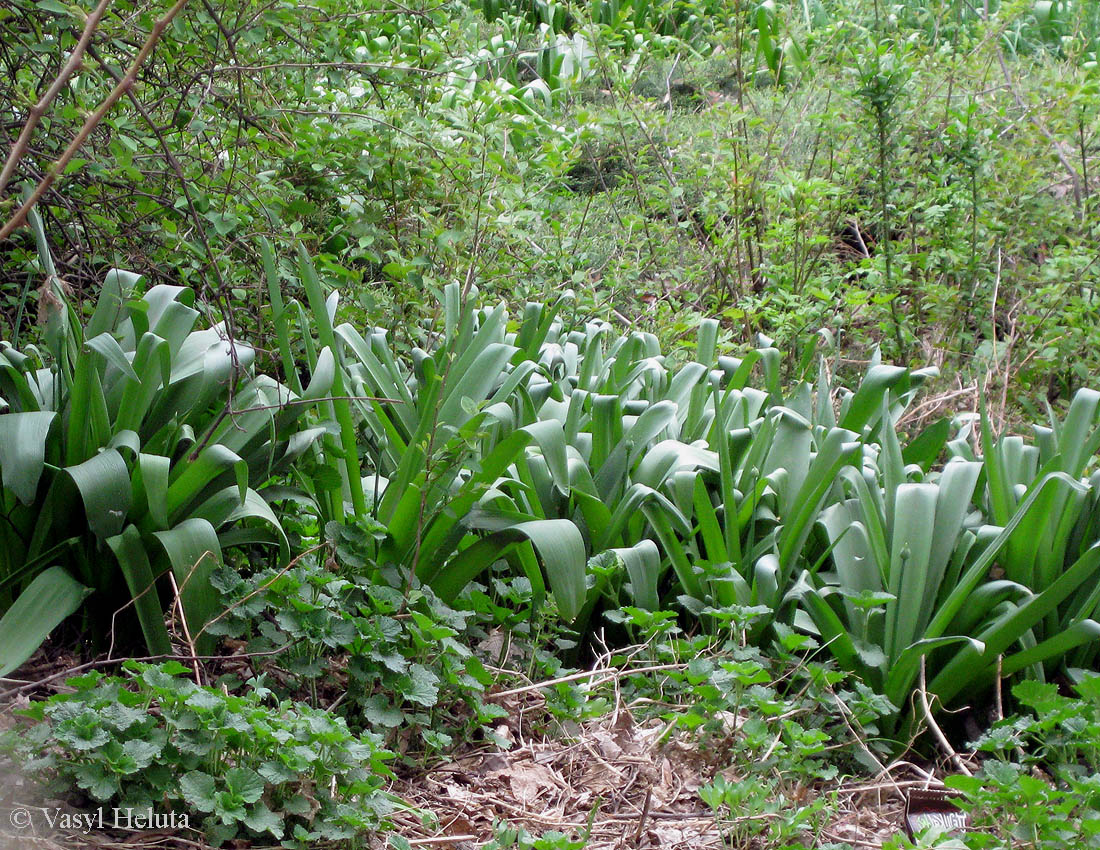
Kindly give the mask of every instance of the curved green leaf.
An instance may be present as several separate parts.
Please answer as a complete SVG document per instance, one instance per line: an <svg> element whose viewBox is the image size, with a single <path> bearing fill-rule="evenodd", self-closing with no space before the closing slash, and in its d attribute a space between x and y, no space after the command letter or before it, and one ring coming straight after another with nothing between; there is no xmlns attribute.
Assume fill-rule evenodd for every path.
<svg viewBox="0 0 1100 850"><path fill-rule="evenodd" d="M81 495L88 524L95 535L101 538L111 537L121 532L128 514L131 498L131 483L128 469L120 453L114 449L108 449L80 464L67 468L63 471L70 476Z"/></svg>
<svg viewBox="0 0 1100 850"><path fill-rule="evenodd" d="M61 567L53 566L40 573L25 589L0 619L0 676L6 676L25 662L42 643L54 628L78 609L81 603L93 591L75 580Z"/></svg>
<svg viewBox="0 0 1100 850"><path fill-rule="evenodd" d="M155 582L155 578L140 531L133 525L128 525L122 533L106 541L114 554L126 582L150 653L165 655L171 654L171 644L164 620L164 615Z"/></svg>
<svg viewBox="0 0 1100 850"><path fill-rule="evenodd" d="M538 520L519 523L484 537L458 554L434 575L418 575L445 601L453 600L471 580L502 557L505 551L517 543L529 541L542 562L559 610L565 619L572 620L580 611L584 603L586 562L583 539L575 524L566 520Z"/></svg>
<svg viewBox="0 0 1100 850"><path fill-rule="evenodd" d="M4 487L10 489L22 503L29 505L34 502L41 476L44 468L45 448L50 428L56 416L55 412L35 411L0 414L0 478Z"/></svg>

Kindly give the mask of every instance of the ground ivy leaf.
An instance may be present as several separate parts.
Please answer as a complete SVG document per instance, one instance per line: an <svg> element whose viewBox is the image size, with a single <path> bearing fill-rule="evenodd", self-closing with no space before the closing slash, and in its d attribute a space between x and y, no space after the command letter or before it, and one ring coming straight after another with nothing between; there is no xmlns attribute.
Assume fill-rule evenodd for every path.
<svg viewBox="0 0 1100 850"><path fill-rule="evenodd" d="M452 741L452 737L444 733L428 729L423 729L422 735L427 745L436 749L442 749L451 745Z"/></svg>
<svg viewBox="0 0 1100 850"><path fill-rule="evenodd" d="M192 690L196 690L197 686L188 679L176 678L181 674L191 672L179 662L168 661L159 668L152 667L145 669L142 673L142 678L152 689L169 692L183 692L188 693Z"/></svg>
<svg viewBox="0 0 1100 850"><path fill-rule="evenodd" d="M404 717L402 712L382 695L374 695L364 704L364 714L367 720L373 725L393 728L401 724Z"/></svg>
<svg viewBox="0 0 1100 850"><path fill-rule="evenodd" d="M77 780L77 785L87 791L91 796L100 801L108 800L120 791L119 781L116 776L107 774L103 766L99 763L79 765L74 769L74 774Z"/></svg>
<svg viewBox="0 0 1100 850"><path fill-rule="evenodd" d="M180 789L184 800L202 812L213 812L215 807L215 781L213 777L200 771L191 771L180 778Z"/></svg>
<svg viewBox="0 0 1100 850"><path fill-rule="evenodd" d="M113 703L104 707L100 712L101 719L118 730L124 731L143 719L148 715L143 710L124 706L118 703Z"/></svg>
<svg viewBox="0 0 1100 850"><path fill-rule="evenodd" d="M157 755L161 753L161 747L157 742L150 740L133 739L125 742L123 749L125 753L133 759L135 771L143 769L149 766Z"/></svg>
<svg viewBox="0 0 1100 850"><path fill-rule="evenodd" d="M194 708L210 710L217 708L222 704L223 698L219 695L211 691L204 689L199 689L186 700L186 704Z"/></svg>
<svg viewBox="0 0 1100 850"><path fill-rule="evenodd" d="M276 761L266 761L259 767L258 772L266 781L275 784L292 781L297 777L297 773L287 767Z"/></svg>
<svg viewBox="0 0 1100 850"><path fill-rule="evenodd" d="M438 699L438 677L424 666L414 663L410 668L409 675L401 679L399 685L402 695L411 701L426 707L434 706Z"/></svg>
<svg viewBox="0 0 1100 850"><path fill-rule="evenodd" d="M283 834L283 816L272 811L262 802L254 806L243 821L249 828L258 833L269 832L277 839L281 839Z"/></svg>
<svg viewBox="0 0 1100 850"><path fill-rule="evenodd" d="M234 793L226 791L215 794L215 812L221 822L228 825L244 819L247 814L242 801Z"/></svg>
<svg viewBox="0 0 1100 850"><path fill-rule="evenodd" d="M397 652L392 652L388 653L382 653L372 656L372 659L380 662L388 669L395 673L402 674L406 672L408 668L408 661Z"/></svg>
<svg viewBox="0 0 1100 850"><path fill-rule="evenodd" d="M239 767L228 770L226 774L226 780L229 790L246 803L251 804L259 800L263 793L265 785L263 778L253 770Z"/></svg>
<svg viewBox="0 0 1100 850"><path fill-rule="evenodd" d="M311 810L310 802L303 795L299 794L287 800L283 807L285 812L288 814L299 816L305 816L309 814Z"/></svg>
<svg viewBox="0 0 1100 850"><path fill-rule="evenodd" d="M76 728L63 740L75 749L79 751L100 749L107 743L110 737L107 730L101 727L84 726Z"/></svg>

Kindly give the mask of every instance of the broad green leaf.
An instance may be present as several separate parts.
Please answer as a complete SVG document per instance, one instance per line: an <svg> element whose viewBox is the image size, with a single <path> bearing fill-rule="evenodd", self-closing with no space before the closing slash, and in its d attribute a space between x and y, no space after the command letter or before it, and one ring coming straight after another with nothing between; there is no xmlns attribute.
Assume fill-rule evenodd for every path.
<svg viewBox="0 0 1100 850"><path fill-rule="evenodd" d="M1079 646L1100 641L1100 623L1090 619L1085 619L1074 623L1068 628L1050 637L1031 648L1008 656L1003 662L1001 674L1006 677L1033 665L1052 659L1060 659Z"/></svg>
<svg viewBox="0 0 1100 850"><path fill-rule="evenodd" d="M947 702L964 689L983 667L993 663L997 657L1019 641L1050 611L1085 582L1093 581L1100 568L1100 543L1094 545L1052 584L1019 606L1013 606L977 636L985 648L979 659L979 650L967 647L944 666L928 687Z"/></svg>
<svg viewBox="0 0 1100 850"><path fill-rule="evenodd" d="M253 805L244 821L245 825L253 831L259 834L268 832L277 839L282 839L284 832L284 812L274 812L261 801Z"/></svg>
<svg viewBox="0 0 1100 850"><path fill-rule="evenodd" d="M210 575L221 562L221 547L213 526L204 519L194 518L183 521L172 529L152 533L167 554L176 581L189 630L199 655L212 653L215 643L214 636L202 633L205 626L220 610L219 596L210 583Z"/></svg>
<svg viewBox="0 0 1100 850"><path fill-rule="evenodd" d="M0 619L0 676L6 676L19 667L30 657L57 625L77 610L83 601L93 591L73 579L62 567L52 566L36 576Z"/></svg>
<svg viewBox="0 0 1100 850"><path fill-rule="evenodd" d="M111 365L118 369L126 379L139 382L139 377L134 370L128 357L112 334L105 332L85 341L85 347L99 354Z"/></svg>
<svg viewBox="0 0 1100 850"><path fill-rule="evenodd" d="M197 770L186 773L179 779L180 791L185 801L199 811L208 813L214 811L216 804L216 783L214 777L206 773Z"/></svg>
<svg viewBox="0 0 1100 850"><path fill-rule="evenodd" d="M51 426L56 416L54 412L36 412L28 412L0 414L0 479L5 487L11 490L21 502L27 505L34 503L44 464L46 443Z"/></svg>
<svg viewBox="0 0 1100 850"><path fill-rule="evenodd" d="M155 578L141 533L134 525L128 525L121 534L106 540L115 556L126 582L150 653L161 655L171 655L172 647L164 620L164 614L155 583Z"/></svg>
<svg viewBox="0 0 1100 850"><path fill-rule="evenodd" d="M653 541L643 540L633 546L625 548L615 548L610 550L623 562L630 580L631 590L635 605L646 610L657 611L660 605L657 589L657 585L661 570L661 559L659 550Z"/></svg>
<svg viewBox="0 0 1100 850"><path fill-rule="evenodd" d="M910 645L918 638L917 627L922 613L927 584L931 578L929 563L934 534L938 488L931 484L902 484L897 490L896 517L892 540L887 591L897 599L896 604L887 607L885 652L890 659L896 658L901 649Z"/></svg>
<svg viewBox="0 0 1100 850"><path fill-rule="evenodd" d="M461 552L435 574L419 576L428 583L445 602L455 598L470 581L497 560L512 546L529 540L542 562L560 612L566 620L572 620L580 611L585 599L585 570L586 562L583 540L577 527L567 520L542 520L519 523L481 539Z"/></svg>
<svg viewBox="0 0 1100 850"><path fill-rule="evenodd" d="M252 769L244 767L233 767L226 771L225 780L228 790L247 804L256 803L263 794L265 783L262 777Z"/></svg>
<svg viewBox="0 0 1100 850"><path fill-rule="evenodd" d="M943 417L927 427L915 437L907 442L902 451L903 460L905 464L916 464L926 473L939 457L945 447L950 434L950 419Z"/></svg>
<svg viewBox="0 0 1100 850"><path fill-rule="evenodd" d="M244 461L234 452L222 445L216 443L205 448L196 457L185 464L177 464L177 475L168 488L167 503L169 514L172 519L179 519L199 495L213 487L222 477L224 473L231 471L236 481L240 498L243 499L248 483L248 469Z"/></svg>
<svg viewBox="0 0 1100 850"><path fill-rule="evenodd" d="M355 435L355 427L351 414L351 404L343 397L347 395L343 369L336 369L332 384L332 393L335 398L330 404L340 428L340 440L343 451L342 463L344 476L344 483L350 494L353 511L358 518L366 515L366 506ZM322 345L334 352L338 351L331 318L315 268L303 246L299 244L299 269L302 282L305 288L319 338Z"/></svg>
<svg viewBox="0 0 1100 850"><path fill-rule="evenodd" d="M80 493L89 527L96 536L104 540L121 532L129 511L131 496L131 481L125 462L117 450L108 449L82 463L64 470L71 478Z"/></svg>
<svg viewBox="0 0 1100 850"><path fill-rule="evenodd" d="M846 400L840 422L840 427L852 431L861 432L881 407L890 390L908 376L908 370L902 367L882 365L875 365L870 368L862 380L854 395Z"/></svg>
<svg viewBox="0 0 1100 850"><path fill-rule="evenodd" d="M95 310L84 330L84 338L88 340L109 332L116 327L123 315L123 308L131 293L144 278L140 275L128 271L112 268L105 276L100 288Z"/></svg>

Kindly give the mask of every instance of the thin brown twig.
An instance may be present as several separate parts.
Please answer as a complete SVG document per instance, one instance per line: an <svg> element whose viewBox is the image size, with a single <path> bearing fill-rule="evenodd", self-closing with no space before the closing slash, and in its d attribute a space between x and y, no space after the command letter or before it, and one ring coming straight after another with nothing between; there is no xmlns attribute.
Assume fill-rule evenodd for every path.
<svg viewBox="0 0 1100 850"><path fill-rule="evenodd" d="M842 720L852 737L866 754L880 770L880 775L890 776L886 767L875 755L864 740L865 736L858 733L849 720L850 710L830 687L829 692L838 708ZM895 791L898 787L894 782Z"/></svg>
<svg viewBox="0 0 1100 850"><path fill-rule="evenodd" d="M85 663L53 673L43 678L0 693L0 703L12 697L38 688L49 682L75 675L87 670L104 667L118 666L127 660L142 663L154 663L173 660L178 662L211 661L220 661L269 657L281 654L301 642L301 637L274 649L247 653L237 653L229 656L223 655L195 655L163 654L125 658L106 658Z"/></svg>
<svg viewBox="0 0 1100 850"><path fill-rule="evenodd" d="M266 582L235 602L203 626L198 635L200 638L209 627L269 587L296 565L303 558L322 548L328 546L328 542L322 542L304 550L288 562L286 566Z"/></svg>
<svg viewBox="0 0 1100 850"><path fill-rule="evenodd" d="M591 684L596 685L620 679L630 675L684 669L688 666L682 663L670 663L632 669L625 669L609 671L605 669L584 671L508 690L487 694L486 699L502 698L535 691L556 685L598 676L605 677Z"/></svg>
<svg viewBox="0 0 1100 850"><path fill-rule="evenodd" d="M943 732L932 716L926 688L926 668L925 657L921 656L918 696L928 726L940 747L957 769L966 776L972 776L971 772L966 766L959 754L954 750Z"/></svg>
<svg viewBox="0 0 1100 850"><path fill-rule="evenodd" d="M130 102L141 116L157 139L166 160L170 165L178 180L197 234L204 247L209 262L209 266L217 278L220 289L224 291L226 287L220 268L192 197L187 179L181 165L155 121L143 104L135 95L131 87L126 87L125 91ZM107 64L93 45L89 49L89 53L118 85L123 85L123 79L114 68ZM233 359L236 366L236 357L234 352Z"/></svg>
<svg viewBox="0 0 1100 850"><path fill-rule="evenodd" d="M1002 690L1002 681L1003 655L997 655L997 665L995 682L994 701L994 705L996 721L999 722L1004 720Z"/></svg>
<svg viewBox="0 0 1100 850"><path fill-rule="evenodd" d="M101 0L86 19L84 30L65 64L51 85L29 112L20 134L15 141L0 173L0 194L2 194L17 166L28 148L34 130L50 105L71 77L82 65L84 52L89 48L94 33L112 0Z"/></svg>
<svg viewBox="0 0 1100 850"><path fill-rule="evenodd" d="M236 72L252 73L269 70L302 70L325 69L363 71L401 71L436 77L445 77L452 71L437 71L430 69L381 63L329 61L331 62L291 62L251 65L222 65L203 70L200 74L207 75Z"/></svg>
<svg viewBox="0 0 1100 850"><path fill-rule="evenodd" d="M88 139L92 132L126 91L133 86L139 70L149 56L163 32L186 4L188 0L178 0L156 23L122 79L88 118L63 153L51 166L25 202L0 229L0 241L5 239L26 221L27 215L64 171L75 155Z"/></svg>
<svg viewBox="0 0 1100 850"><path fill-rule="evenodd" d="M173 610L178 609L182 628L188 648L192 656L196 655L195 645L190 633L186 618L186 614L178 586L173 572L168 570L168 575L174 596L173 605ZM195 684L200 687L203 685L198 662L192 661Z"/></svg>
<svg viewBox="0 0 1100 850"><path fill-rule="evenodd" d="M651 809L653 791L652 784L647 789L645 798L642 810L638 818L638 823L633 838L633 846L639 848L644 831L645 824Z"/></svg>

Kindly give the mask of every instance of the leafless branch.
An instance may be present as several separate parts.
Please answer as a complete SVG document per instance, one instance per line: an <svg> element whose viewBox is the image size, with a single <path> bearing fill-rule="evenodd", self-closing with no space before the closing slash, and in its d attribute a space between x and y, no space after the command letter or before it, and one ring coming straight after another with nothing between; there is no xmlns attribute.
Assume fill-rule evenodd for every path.
<svg viewBox="0 0 1100 850"><path fill-rule="evenodd" d="M84 53L88 48L95 31L111 0L101 0L95 9L87 16L83 32L63 68L48 89L31 109L20 133L0 173L0 195L4 191L18 163L26 152L34 129L50 105L74 73L81 67Z"/></svg>
<svg viewBox="0 0 1100 850"><path fill-rule="evenodd" d="M188 0L179 0L160 18L156 21L145 42L134 58L125 75L95 111L90 115L64 152L50 167L28 199L0 229L0 241L6 239L11 233L25 222L28 213L50 188L89 137L92 132L114 105L133 85L141 67L151 54L155 45L166 28L186 4Z"/></svg>

